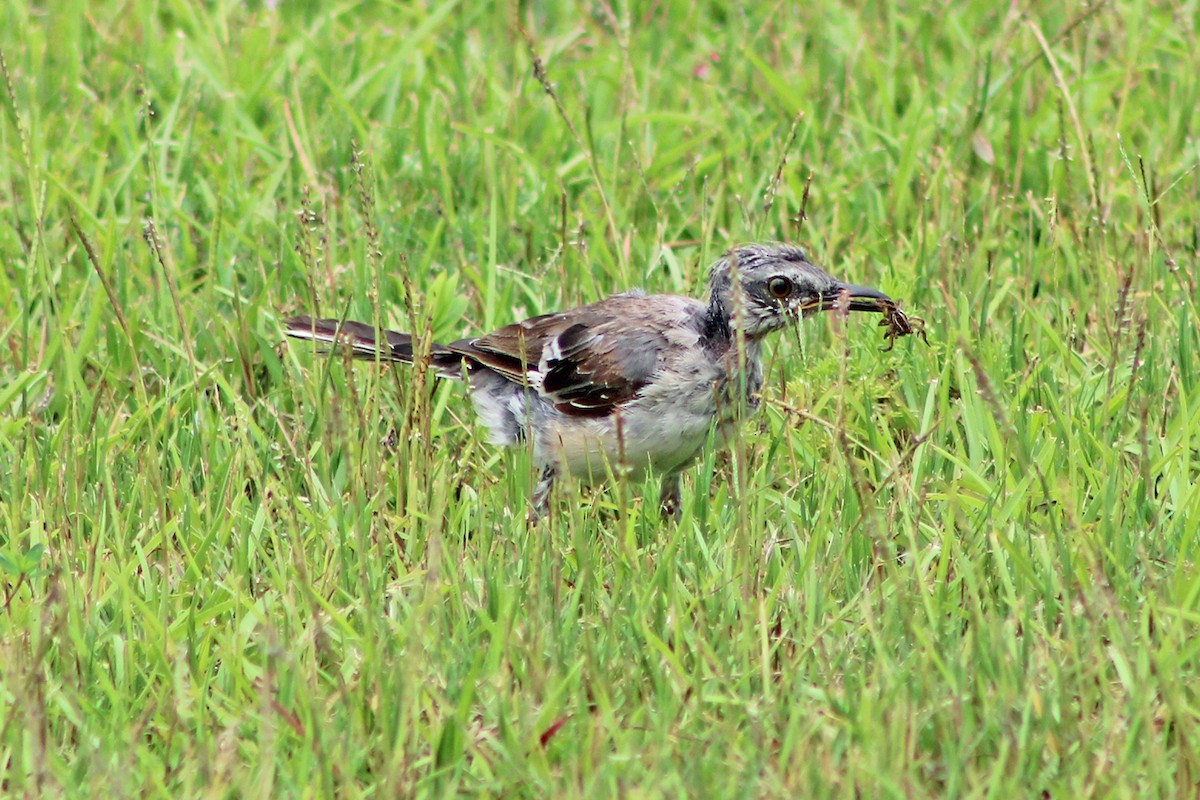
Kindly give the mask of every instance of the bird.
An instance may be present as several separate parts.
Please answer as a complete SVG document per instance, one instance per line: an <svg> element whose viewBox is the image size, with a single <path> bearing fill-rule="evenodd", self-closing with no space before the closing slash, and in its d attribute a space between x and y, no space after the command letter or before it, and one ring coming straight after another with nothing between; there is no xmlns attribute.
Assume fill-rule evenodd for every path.
<svg viewBox="0 0 1200 800"><path fill-rule="evenodd" d="M752 243L728 249L710 268L707 301L673 294L648 294L636 288L596 302L519 321L487 334L431 346L421 356L440 378L465 379L477 414L496 445L530 446L539 477L531 499L533 520L547 515L553 486L567 474L588 484L622 472L636 479L649 473L661 476L660 507L664 516L678 519L681 512L680 474L698 458L712 434L718 447L728 444L746 410L757 408L763 383L762 344L766 337L822 310L881 312L890 320L899 305L880 290L841 281L810 262L802 247L780 243ZM346 348L355 359L411 363L417 358L412 335L347 320L295 316L285 320L286 336L315 342L327 351Z"/></svg>

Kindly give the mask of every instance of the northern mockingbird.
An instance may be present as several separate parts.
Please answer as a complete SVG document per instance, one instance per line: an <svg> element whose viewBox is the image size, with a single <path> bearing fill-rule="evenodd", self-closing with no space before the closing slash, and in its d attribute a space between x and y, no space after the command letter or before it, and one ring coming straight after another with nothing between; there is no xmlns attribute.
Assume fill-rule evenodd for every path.
<svg viewBox="0 0 1200 800"><path fill-rule="evenodd" d="M545 513L554 481L565 472L587 481L603 478L611 469L637 476L649 471L662 476L661 503L664 514L677 516L680 505L679 473L697 458L713 429L718 445L727 442L740 415L739 406L755 407L763 381L761 341L803 316L825 310L876 311L904 323L904 314L888 296L875 289L844 283L810 263L800 247L778 244L750 244L730 250L712 266L708 303L678 295L648 295L638 290L617 294L598 302L517 322L485 335L431 346L428 363L443 378L468 380L470 397L494 444L506 445L529 443L541 476L533 496L534 515ZM359 322L299 316L286 321L288 336L348 349L355 358L413 363L414 352L411 334L384 330L381 342L373 327Z"/></svg>

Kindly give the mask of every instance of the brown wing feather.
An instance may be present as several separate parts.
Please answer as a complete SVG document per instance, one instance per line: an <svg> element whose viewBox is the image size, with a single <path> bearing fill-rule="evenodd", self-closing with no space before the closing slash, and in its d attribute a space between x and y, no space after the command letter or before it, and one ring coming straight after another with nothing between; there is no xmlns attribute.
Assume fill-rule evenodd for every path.
<svg viewBox="0 0 1200 800"><path fill-rule="evenodd" d="M536 370L540 360L542 351L547 341L557 335L565 326L561 320L567 314L550 314L535 317L506 326L484 336L461 340L451 343L447 348L466 356L471 360L494 370L515 383L524 384L529 383L527 375L530 370Z"/></svg>
<svg viewBox="0 0 1200 800"><path fill-rule="evenodd" d="M483 337L453 343L447 347L499 373L515 383L530 385L554 403L556 409L573 416L607 416L616 406L635 397L659 367L659 359L669 343L660 329L662 322L654 307L658 298L635 295L619 295L594 304L509 325Z"/></svg>

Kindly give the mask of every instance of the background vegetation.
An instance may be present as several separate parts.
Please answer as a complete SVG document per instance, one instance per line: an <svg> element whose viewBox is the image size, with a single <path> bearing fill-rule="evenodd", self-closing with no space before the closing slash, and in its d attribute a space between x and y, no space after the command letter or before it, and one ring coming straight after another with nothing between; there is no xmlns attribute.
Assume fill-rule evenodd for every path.
<svg viewBox="0 0 1200 800"><path fill-rule="evenodd" d="M0 496L0 790L9 795L314 796L1195 796L1200 770L1197 262L1200 69L1196 1L1039 4L862 2L341 2L0 0ZM887 353L873 319L813 320L772 346L765 404L732 454L710 455L687 479L682 523L661 524L650 484L567 491L547 525L528 526L529 456L486 446L460 387L280 346L280 316L314 310L454 337L632 286L699 294L708 263L735 241L798 240L837 275L883 288L928 322L929 347L908 338Z"/></svg>

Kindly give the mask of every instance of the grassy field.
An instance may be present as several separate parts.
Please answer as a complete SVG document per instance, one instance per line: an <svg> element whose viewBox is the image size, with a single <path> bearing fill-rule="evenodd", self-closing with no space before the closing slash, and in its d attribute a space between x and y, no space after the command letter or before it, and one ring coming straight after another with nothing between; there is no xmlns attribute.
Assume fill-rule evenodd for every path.
<svg viewBox="0 0 1200 800"><path fill-rule="evenodd" d="M0 715L0 793L10 796L996 797L1196 797L1200 783L1200 348L1197 277L1200 236L1200 5L1194 0L1079 4L775 2L537 3L122 0L0 1ZM681 523L660 522L652 483L564 491L547 523L529 525L530 455L488 446L460 386L281 345L280 318L293 313L342 314L448 339L627 288L700 294L708 264L733 242L795 240L839 277L883 288L928 322L928 346L910 336L889 352L874 318L814 319L770 345L764 405L731 452L708 455L686 478Z"/></svg>

